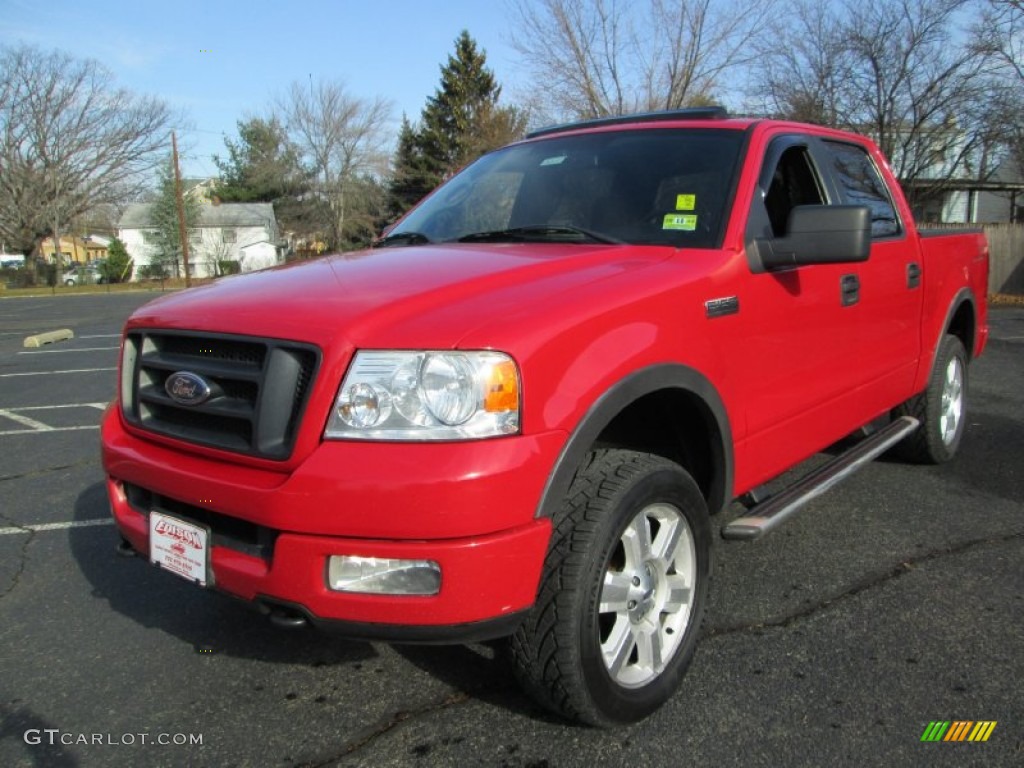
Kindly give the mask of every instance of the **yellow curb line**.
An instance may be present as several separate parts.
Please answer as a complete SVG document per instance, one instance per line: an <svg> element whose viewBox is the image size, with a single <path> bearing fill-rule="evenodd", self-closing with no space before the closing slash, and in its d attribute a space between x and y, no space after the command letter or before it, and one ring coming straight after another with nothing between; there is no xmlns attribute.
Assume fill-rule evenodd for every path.
<svg viewBox="0 0 1024 768"><path fill-rule="evenodd" d="M68 340L74 338L73 330L68 329L62 329L38 334L24 338L23 346L27 348L33 347L37 348L54 342Z"/></svg>

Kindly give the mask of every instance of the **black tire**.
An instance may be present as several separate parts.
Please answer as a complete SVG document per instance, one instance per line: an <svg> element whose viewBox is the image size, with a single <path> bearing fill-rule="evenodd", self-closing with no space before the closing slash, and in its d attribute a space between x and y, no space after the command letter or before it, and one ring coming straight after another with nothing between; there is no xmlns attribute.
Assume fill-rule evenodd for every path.
<svg viewBox="0 0 1024 768"><path fill-rule="evenodd" d="M711 565L710 529L706 503L694 480L679 465L654 455L618 450L592 452L578 470L566 499L553 520L553 531L536 604L510 642L518 676L528 692L544 706L566 718L594 725L633 723L644 718L668 700L677 689L693 654L705 608Z"/></svg>
<svg viewBox="0 0 1024 768"><path fill-rule="evenodd" d="M920 420L920 427L897 446L894 451L901 459L922 464L939 464L951 460L958 450L965 428L968 381L968 360L966 351L960 339L953 335L945 335L940 344L926 390L893 410L894 417L909 415Z"/></svg>

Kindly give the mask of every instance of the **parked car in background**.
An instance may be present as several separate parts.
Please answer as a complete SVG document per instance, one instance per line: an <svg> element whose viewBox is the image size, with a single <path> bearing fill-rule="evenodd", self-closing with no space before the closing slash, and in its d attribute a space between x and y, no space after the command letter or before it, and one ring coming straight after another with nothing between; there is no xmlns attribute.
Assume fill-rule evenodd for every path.
<svg viewBox="0 0 1024 768"><path fill-rule="evenodd" d="M70 268L63 273L62 278L64 285L68 286L97 284L101 284L105 282L105 277L101 270L94 264L74 268Z"/></svg>

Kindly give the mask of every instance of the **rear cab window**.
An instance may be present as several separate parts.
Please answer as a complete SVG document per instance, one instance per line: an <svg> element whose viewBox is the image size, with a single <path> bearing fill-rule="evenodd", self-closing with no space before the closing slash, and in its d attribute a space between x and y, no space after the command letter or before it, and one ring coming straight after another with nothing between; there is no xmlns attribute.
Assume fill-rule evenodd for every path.
<svg viewBox="0 0 1024 768"><path fill-rule="evenodd" d="M868 206L871 211L872 235L875 239L896 236L902 233L902 227L893 202L886 186L870 155L863 147L853 144L830 140L822 141L832 159L835 176L843 202L847 204Z"/></svg>

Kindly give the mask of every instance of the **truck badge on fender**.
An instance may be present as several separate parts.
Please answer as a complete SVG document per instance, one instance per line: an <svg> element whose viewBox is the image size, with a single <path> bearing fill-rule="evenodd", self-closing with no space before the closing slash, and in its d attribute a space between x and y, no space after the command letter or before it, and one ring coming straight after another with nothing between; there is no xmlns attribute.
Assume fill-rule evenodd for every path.
<svg viewBox="0 0 1024 768"><path fill-rule="evenodd" d="M706 317L710 319L724 316L737 314L739 311L739 300L737 296L732 296L705 301Z"/></svg>
<svg viewBox="0 0 1024 768"><path fill-rule="evenodd" d="M194 406L205 402L211 395L211 388L204 379L193 373L186 371L178 371L167 378L165 385L165 391L176 403L187 406Z"/></svg>

